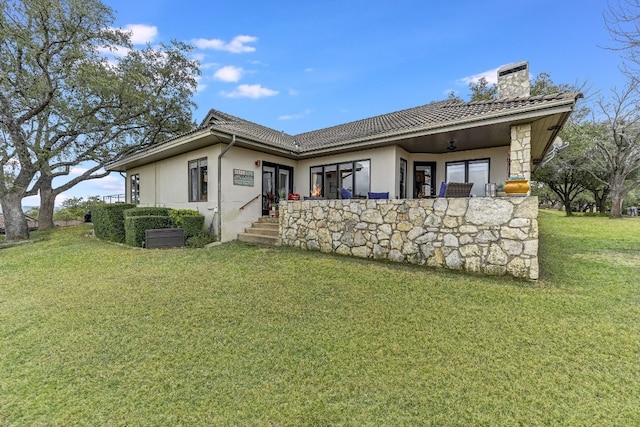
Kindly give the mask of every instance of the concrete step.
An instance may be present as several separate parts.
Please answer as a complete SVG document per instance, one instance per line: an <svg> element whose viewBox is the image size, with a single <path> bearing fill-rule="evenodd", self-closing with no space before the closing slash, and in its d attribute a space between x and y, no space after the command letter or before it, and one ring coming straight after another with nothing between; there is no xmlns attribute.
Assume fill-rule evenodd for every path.
<svg viewBox="0 0 640 427"><path fill-rule="evenodd" d="M260 236L278 238L279 236L278 230L267 229L255 228L251 228L245 229L245 232L239 234L246 234Z"/></svg>
<svg viewBox="0 0 640 427"><path fill-rule="evenodd" d="M270 246L279 246L281 242L279 237L264 236L252 234L244 233L240 233L238 236L238 240L246 243L250 243L263 245Z"/></svg>
<svg viewBox="0 0 640 427"><path fill-rule="evenodd" d="M272 231L277 234L279 231L279 224L270 223L266 223L256 222L257 223L253 223L251 227L245 230L265 230Z"/></svg>
<svg viewBox="0 0 640 427"><path fill-rule="evenodd" d="M262 217L249 228L245 229L245 232L239 233L238 240L243 242L260 244L272 246L276 246L280 245L279 226L279 222L277 218Z"/></svg>
<svg viewBox="0 0 640 427"><path fill-rule="evenodd" d="M263 216L258 219L257 223L266 224L274 224L278 225L279 223L279 218L270 217L266 216Z"/></svg>

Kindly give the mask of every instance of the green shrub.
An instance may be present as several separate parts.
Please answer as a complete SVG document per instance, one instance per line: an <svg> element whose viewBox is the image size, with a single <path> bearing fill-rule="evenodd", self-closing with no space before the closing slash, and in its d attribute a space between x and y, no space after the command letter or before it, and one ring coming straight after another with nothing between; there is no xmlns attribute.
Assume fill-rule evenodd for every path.
<svg viewBox="0 0 640 427"><path fill-rule="evenodd" d="M92 209L92 221L94 225L94 232L97 238L108 241L124 243L125 241L124 211L135 207L135 204L119 203L113 204L96 204Z"/></svg>
<svg viewBox="0 0 640 427"><path fill-rule="evenodd" d="M201 215L198 211L189 209L173 209L168 213L171 218L173 226L177 228L182 228L182 217L187 216L199 216Z"/></svg>
<svg viewBox="0 0 640 427"><path fill-rule="evenodd" d="M132 209L129 209L124 213L125 217L140 216L162 216L166 217L170 215L171 208L161 207L136 207Z"/></svg>
<svg viewBox="0 0 640 427"><path fill-rule="evenodd" d="M170 218L166 216L149 215L145 216L137 216L127 216L125 219L125 226L126 244L135 247L142 247L145 240L145 231L148 229L155 229L166 228L170 226Z"/></svg>
<svg viewBox="0 0 640 427"><path fill-rule="evenodd" d="M170 210L169 215L172 221L173 227L184 229L185 237L193 237L203 233L204 229L204 216L195 210L185 209Z"/></svg>
<svg viewBox="0 0 640 427"><path fill-rule="evenodd" d="M204 227L204 223L205 219L203 215L197 215L186 216L186 215L181 218L182 220L182 224L180 228L183 228L184 230L185 237L190 237L197 236L203 233Z"/></svg>
<svg viewBox="0 0 640 427"><path fill-rule="evenodd" d="M185 243L187 247L198 248L202 248L206 245L215 241L215 239L209 236L204 233L201 233L187 238Z"/></svg>

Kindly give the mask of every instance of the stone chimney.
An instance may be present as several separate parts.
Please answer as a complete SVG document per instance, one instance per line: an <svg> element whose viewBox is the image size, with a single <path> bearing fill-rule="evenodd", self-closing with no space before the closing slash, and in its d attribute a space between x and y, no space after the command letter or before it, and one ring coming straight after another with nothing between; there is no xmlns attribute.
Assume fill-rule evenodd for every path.
<svg viewBox="0 0 640 427"><path fill-rule="evenodd" d="M498 98L507 98L526 97L530 96L529 68L527 60L512 64L501 67L498 71Z"/></svg>

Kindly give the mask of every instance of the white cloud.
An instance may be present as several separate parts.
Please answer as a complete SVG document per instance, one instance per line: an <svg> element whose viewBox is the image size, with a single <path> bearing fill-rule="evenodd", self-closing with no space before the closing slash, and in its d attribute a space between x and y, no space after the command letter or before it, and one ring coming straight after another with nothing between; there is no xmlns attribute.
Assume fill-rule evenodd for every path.
<svg viewBox="0 0 640 427"><path fill-rule="evenodd" d="M245 45L248 43L256 42L258 38L253 36L245 35L238 35L232 39L229 43L227 43L219 39L208 39L200 38L191 41L197 48L204 49L209 49L225 51L233 53L243 53L255 51L255 47Z"/></svg>
<svg viewBox="0 0 640 427"><path fill-rule="evenodd" d="M110 175L109 176L96 180L96 186L98 189L113 192L110 194L119 194L125 192L125 187L124 180L119 177Z"/></svg>
<svg viewBox="0 0 640 427"><path fill-rule="evenodd" d="M124 27L124 31L131 33L131 42L135 45L139 45L144 44L151 43L155 40L158 35L158 30L156 26L152 26L143 24L129 24Z"/></svg>
<svg viewBox="0 0 640 427"><path fill-rule="evenodd" d="M69 172L69 175L79 176L88 171L90 169L86 168L79 167L75 166L77 167L72 167Z"/></svg>
<svg viewBox="0 0 640 427"><path fill-rule="evenodd" d="M263 87L259 84L250 85L244 84L238 86L235 91L229 92L219 92L222 96L230 98L250 98L257 99L259 98L277 95L279 92L274 90Z"/></svg>
<svg viewBox="0 0 640 427"><path fill-rule="evenodd" d="M201 61L200 65L200 69L203 70L214 68L218 68L220 65L217 63L202 63Z"/></svg>
<svg viewBox="0 0 640 427"><path fill-rule="evenodd" d="M304 111L305 112L289 115L283 115L278 117L279 120L296 120L301 119L307 116L312 112L308 109Z"/></svg>
<svg viewBox="0 0 640 427"><path fill-rule="evenodd" d="M209 85L202 83L202 79L201 76L197 76L196 79L197 84L196 91L196 92L200 92L204 91L207 87Z"/></svg>
<svg viewBox="0 0 640 427"><path fill-rule="evenodd" d="M214 78L225 82L238 82L244 72L243 68L232 66L224 66L216 71L214 74Z"/></svg>
<svg viewBox="0 0 640 427"><path fill-rule="evenodd" d="M299 91L297 89L292 88L288 89L288 91L289 95L293 96L297 96L299 93Z"/></svg>
<svg viewBox="0 0 640 427"><path fill-rule="evenodd" d="M158 37L158 30L156 26L153 26L141 24L130 24L122 28L109 28L112 30L120 30L129 33L131 38L131 42L135 45L146 45L147 43L151 43ZM110 55L118 57L124 57L129 53L131 49L119 46L110 49L102 48L98 48L98 51L106 55Z"/></svg>
<svg viewBox="0 0 640 427"><path fill-rule="evenodd" d="M467 85L471 83L477 83L480 79L484 77L489 84L497 84L497 72L500 67L498 67L493 69L485 71L481 73L461 78L460 81L462 84Z"/></svg>
<svg viewBox="0 0 640 427"><path fill-rule="evenodd" d="M314 70L313 68L309 67L307 68L305 68L304 71L307 72L313 72Z"/></svg>
<svg viewBox="0 0 640 427"><path fill-rule="evenodd" d="M117 47L113 47L109 49L100 47L98 49L99 52L104 54L108 56L112 56L123 57L127 55L131 50L131 49L125 47L119 46ZM116 63L112 61L109 61L109 65L110 64L115 67Z"/></svg>

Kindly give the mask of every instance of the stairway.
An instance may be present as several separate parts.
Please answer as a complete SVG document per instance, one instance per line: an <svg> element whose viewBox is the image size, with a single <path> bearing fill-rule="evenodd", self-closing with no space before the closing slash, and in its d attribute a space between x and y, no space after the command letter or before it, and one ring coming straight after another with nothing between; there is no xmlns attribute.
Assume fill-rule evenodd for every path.
<svg viewBox="0 0 640 427"><path fill-rule="evenodd" d="M279 218L262 217L256 222L254 222L250 228L246 228L244 232L238 234L238 240L243 242L259 244L271 246L279 246L281 242L279 234Z"/></svg>

